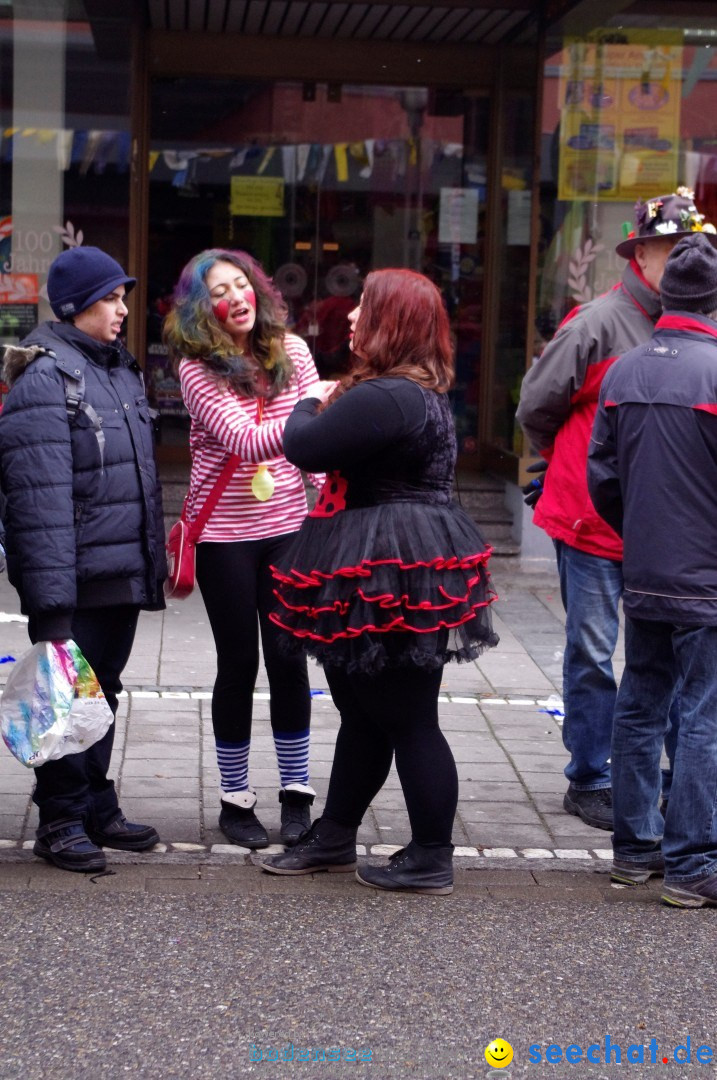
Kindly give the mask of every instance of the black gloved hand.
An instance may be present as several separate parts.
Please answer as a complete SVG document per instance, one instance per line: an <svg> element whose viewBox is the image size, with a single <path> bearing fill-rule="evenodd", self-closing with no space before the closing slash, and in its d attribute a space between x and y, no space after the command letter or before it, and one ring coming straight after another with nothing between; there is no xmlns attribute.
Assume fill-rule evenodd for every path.
<svg viewBox="0 0 717 1080"><path fill-rule="evenodd" d="M542 459L528 467L525 472L539 474L521 489L525 497L523 502L533 510L543 492L545 476L548 466L547 462Z"/></svg>

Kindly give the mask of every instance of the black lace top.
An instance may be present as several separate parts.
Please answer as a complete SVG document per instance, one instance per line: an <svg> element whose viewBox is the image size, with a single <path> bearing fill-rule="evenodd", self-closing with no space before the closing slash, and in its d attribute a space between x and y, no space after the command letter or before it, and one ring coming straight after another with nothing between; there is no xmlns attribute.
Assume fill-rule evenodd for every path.
<svg viewBox="0 0 717 1080"><path fill-rule="evenodd" d="M426 391L404 377L370 380L355 386L321 414L314 399L298 403L286 425L284 443L286 457L301 468L329 473L320 498L298 534L272 569L278 606L268 617L287 632L287 648L303 649L323 663L370 674L389 666L411 665L434 668L450 660L471 660L496 641L489 610L495 596L488 582L487 564L490 553L473 521L451 499L456 446L453 421L446 395Z"/></svg>
<svg viewBox="0 0 717 1080"><path fill-rule="evenodd" d="M415 501L439 505L450 504L456 453L456 440L453 419L446 395L424 390L416 383L406 378L384 378L366 381L353 388L323 412L316 415L316 400L310 399L298 404L287 424L284 435L284 450L288 461L308 471L339 472L346 482L345 509L351 509L391 502Z"/></svg>

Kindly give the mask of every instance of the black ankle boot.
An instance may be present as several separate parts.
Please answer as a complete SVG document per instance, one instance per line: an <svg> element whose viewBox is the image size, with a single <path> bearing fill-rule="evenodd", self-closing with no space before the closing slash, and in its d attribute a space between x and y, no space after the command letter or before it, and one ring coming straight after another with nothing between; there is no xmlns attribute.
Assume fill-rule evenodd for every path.
<svg viewBox="0 0 717 1080"><path fill-rule="evenodd" d="M288 847L294 846L299 840L311 827L310 808L314 801L315 795L313 790L303 785L296 785L279 790L279 800L281 804L281 820L280 837L282 842Z"/></svg>
<svg viewBox="0 0 717 1080"><path fill-rule="evenodd" d="M331 873L350 872L356 868L356 837L357 829L344 826L325 818L321 818L314 822L309 831L299 841L296 845L280 855L272 857L261 864L263 869L272 874L300 875L323 871Z"/></svg>
<svg viewBox="0 0 717 1080"><path fill-rule="evenodd" d="M412 840L409 845L390 856L388 864L380 867L369 865L363 865L356 875L359 883L378 889L423 894L447 895L453 891L453 872L452 867L453 845L430 847L421 846Z"/></svg>
<svg viewBox="0 0 717 1080"><path fill-rule="evenodd" d="M106 867L106 859L103 851L90 840L86 833L82 820L59 820L47 824L38 828L33 849L34 854L47 860L64 870L82 872L94 872L103 871Z"/></svg>
<svg viewBox="0 0 717 1080"><path fill-rule="evenodd" d="M253 812L257 802L256 792L247 790L237 792L222 792L219 825L220 829L231 843L251 849L259 849L269 846L269 839L267 831Z"/></svg>

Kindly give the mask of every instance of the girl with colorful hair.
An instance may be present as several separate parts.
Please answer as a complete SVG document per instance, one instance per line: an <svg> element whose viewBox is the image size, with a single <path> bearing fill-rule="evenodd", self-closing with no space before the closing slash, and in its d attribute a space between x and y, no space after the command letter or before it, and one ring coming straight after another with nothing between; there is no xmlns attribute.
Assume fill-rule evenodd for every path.
<svg viewBox="0 0 717 1080"><path fill-rule="evenodd" d="M454 371L448 319L438 289L425 277L412 271L388 269L369 273L359 307L349 316L355 365L340 394L322 411L319 392L296 405L283 433L286 458L301 468L324 470L330 474L314 510L274 566L278 605L270 618L287 632L287 642L321 660L341 721L324 812L296 847L263 863L264 870L277 874L350 871L356 868L356 834L368 806L386 781L394 757L410 820L412 841L389 859L388 866L365 865L356 872L360 883L380 889L441 894L452 892L452 828L458 800L457 772L452 752L438 724L438 696L445 662L471 660L496 641L489 608L494 598L486 569L490 553L472 520L451 501L457 442L448 395Z"/></svg>
<svg viewBox="0 0 717 1080"><path fill-rule="evenodd" d="M197 543L197 582L205 603L217 650L217 675L212 698L212 718L221 786L219 826L229 841L252 849L268 846L269 835L256 816L257 793L250 788L248 772L253 698L259 662L259 631L270 692L270 718L280 774L281 840L291 846L310 824L310 806L316 794L309 785L310 694L305 656L279 653L279 630L268 618L273 599L270 565L279 560L308 512L302 474L283 454L283 427L296 404L319 379L305 341L287 332L285 303L259 264L245 252L214 249L199 253L183 268L164 327L164 339L178 366L182 395L190 416L191 476L186 508L189 522L194 520L231 454L239 456L239 463L210 517Z"/></svg>

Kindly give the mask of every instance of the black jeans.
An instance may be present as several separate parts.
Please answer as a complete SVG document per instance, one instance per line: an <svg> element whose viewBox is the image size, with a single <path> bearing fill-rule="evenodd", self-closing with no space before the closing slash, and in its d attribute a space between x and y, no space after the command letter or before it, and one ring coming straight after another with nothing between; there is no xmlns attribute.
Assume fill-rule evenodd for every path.
<svg viewBox="0 0 717 1080"><path fill-rule="evenodd" d="M303 732L310 726L310 692L306 661L304 654L286 655L278 646L283 633L267 617L277 602L273 592L274 584L270 569L294 533L257 540L225 543L205 542L197 545L197 580L207 611L217 650L217 675L212 696L212 719L215 738L223 742L243 742L251 737L253 696L259 665L259 628L270 691L270 716L273 732Z"/></svg>
<svg viewBox="0 0 717 1080"><path fill-rule="evenodd" d="M413 840L424 846L450 845L458 795L458 777L453 754L439 726L437 702L443 670L427 670L416 667L386 668L375 676L347 674L343 669L327 666L326 673L333 700L340 712L341 720L324 813L327 818L350 827L358 827L369 805L386 780L395 753L396 768L406 802Z"/></svg>
<svg viewBox="0 0 717 1080"><path fill-rule="evenodd" d="M114 783L108 776L115 731L114 721L104 737L87 750L45 763L35 769L36 786L32 798L39 808L40 826L64 819L82 819L99 828L106 824L118 813L118 802ZM72 636L94 671L112 711L116 715L118 703L117 696L122 689L121 674L129 658L134 640L139 613L137 605L123 605L104 608L75 610L72 624ZM35 641L33 621L29 619L30 640Z"/></svg>

